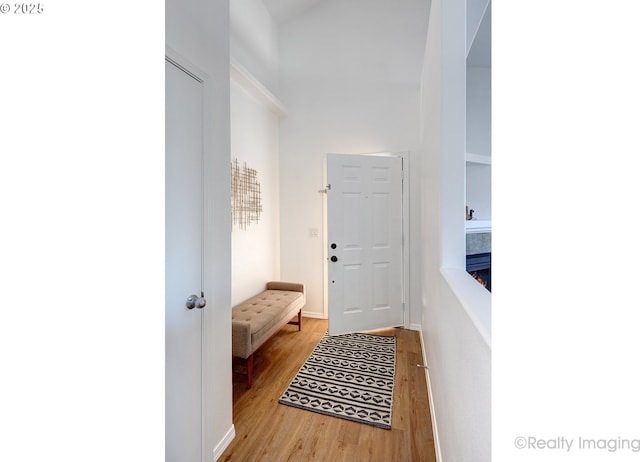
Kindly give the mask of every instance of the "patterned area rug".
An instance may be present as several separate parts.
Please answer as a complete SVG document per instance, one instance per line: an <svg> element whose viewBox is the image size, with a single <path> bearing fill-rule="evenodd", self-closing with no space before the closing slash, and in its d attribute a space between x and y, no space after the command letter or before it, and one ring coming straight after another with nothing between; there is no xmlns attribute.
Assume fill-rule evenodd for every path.
<svg viewBox="0 0 640 462"><path fill-rule="evenodd" d="M386 429L391 429L391 416L395 369L396 340L395 336L382 336L357 333L331 337L325 334L301 368L278 402L283 404L324 414L367 424Z"/></svg>

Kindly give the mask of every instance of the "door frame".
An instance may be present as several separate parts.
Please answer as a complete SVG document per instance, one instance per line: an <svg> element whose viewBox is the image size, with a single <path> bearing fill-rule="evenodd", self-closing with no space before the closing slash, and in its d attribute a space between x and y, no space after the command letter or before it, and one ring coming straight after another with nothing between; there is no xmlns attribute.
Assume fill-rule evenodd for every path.
<svg viewBox="0 0 640 462"><path fill-rule="evenodd" d="M398 157L402 158L402 261L403 327L410 328L410 286L409 235L410 231L409 208L409 197L410 185L409 180L410 174L409 151L403 151L399 152L386 152L364 153L346 154L348 153L328 153L323 156L323 179L324 189L319 191L324 192L323 203L323 294L323 317L328 320L328 265L329 257L327 236L328 236L327 194L328 183L328 159L327 154L346 155L358 155L375 156Z"/></svg>
<svg viewBox="0 0 640 462"><path fill-rule="evenodd" d="M214 374L212 352L215 351L213 325L213 297L214 291L211 283L213 274L211 244L205 237L211 235L211 221L213 201L211 199L211 187L214 183L212 161L213 151L211 139L207 134L206 127L211 126L213 117L211 108L213 99L212 94L213 83L209 75L200 68L170 47L165 44L165 60L175 65L198 80L202 82L203 88L203 201L202 205L203 233L202 253L203 252L201 289L204 293L209 303L203 310L202 327L201 378L201 462L206 461L210 459L209 455L214 453L214 442L208 440L207 435L212 433L214 416L209 402L214 392L210 378Z"/></svg>

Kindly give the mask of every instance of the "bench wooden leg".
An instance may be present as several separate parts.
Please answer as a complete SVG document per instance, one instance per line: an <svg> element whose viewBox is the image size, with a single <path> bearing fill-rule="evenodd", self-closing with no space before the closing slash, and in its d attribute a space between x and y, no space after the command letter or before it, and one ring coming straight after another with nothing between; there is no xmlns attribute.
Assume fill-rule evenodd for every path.
<svg viewBox="0 0 640 462"><path fill-rule="evenodd" d="M253 377L253 366L254 352L246 358L246 366L247 374L246 372L247 382L247 389L250 389L252 387ZM302 329L302 309L300 309L297 314L297 321L289 321L289 324L293 324L298 326L298 330L301 331ZM245 375L243 374L234 372L233 377ZM258 350L263 347L262 346L258 348ZM273 334L274 336L277 332ZM265 342L264 341L263 346Z"/></svg>
<svg viewBox="0 0 640 462"><path fill-rule="evenodd" d="M253 366L253 354L252 354L247 358L246 362L247 374L247 387L248 389L252 387Z"/></svg>
<svg viewBox="0 0 640 462"><path fill-rule="evenodd" d="M298 320L296 321L289 321L288 324L298 325L298 330L301 331L302 321L302 309L300 309L297 315Z"/></svg>
<svg viewBox="0 0 640 462"><path fill-rule="evenodd" d="M246 369L246 373L233 371L232 375L234 379L247 380L247 389L252 388L253 374L253 359L254 355L252 354L244 360Z"/></svg>

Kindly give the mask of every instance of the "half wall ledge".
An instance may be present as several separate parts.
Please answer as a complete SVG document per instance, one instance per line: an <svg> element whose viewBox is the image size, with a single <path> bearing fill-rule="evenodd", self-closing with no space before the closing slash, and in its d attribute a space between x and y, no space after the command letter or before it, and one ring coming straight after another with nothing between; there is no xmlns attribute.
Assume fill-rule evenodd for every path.
<svg viewBox="0 0 640 462"><path fill-rule="evenodd" d="M441 273L455 295L460 301L462 305L480 334L489 347L491 347L491 293L483 287L468 273L464 269L452 268L441 268Z"/></svg>

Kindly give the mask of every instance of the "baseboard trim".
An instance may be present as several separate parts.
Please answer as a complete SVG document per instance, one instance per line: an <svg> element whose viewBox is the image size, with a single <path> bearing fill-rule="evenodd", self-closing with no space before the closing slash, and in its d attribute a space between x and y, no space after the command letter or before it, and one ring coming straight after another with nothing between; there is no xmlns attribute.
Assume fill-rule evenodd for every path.
<svg viewBox="0 0 640 462"><path fill-rule="evenodd" d="M235 437L235 428L233 423L230 428L220 442L215 446L213 454L213 460L216 461L221 457L223 453L226 449L231 443Z"/></svg>
<svg viewBox="0 0 640 462"><path fill-rule="evenodd" d="M304 317L319 319L326 319L326 317L321 313L311 312L307 312L303 310L302 315Z"/></svg>
<svg viewBox="0 0 640 462"><path fill-rule="evenodd" d="M429 403L431 417L434 442L434 445L436 460L442 462L442 456L439 441L437 421L434 405L430 375L428 367L424 369L425 373ZM412 324L411 326L411 330L418 330L421 346L424 366L428 366L424 341L423 332L420 325ZM418 326L420 329L414 329L414 326Z"/></svg>

